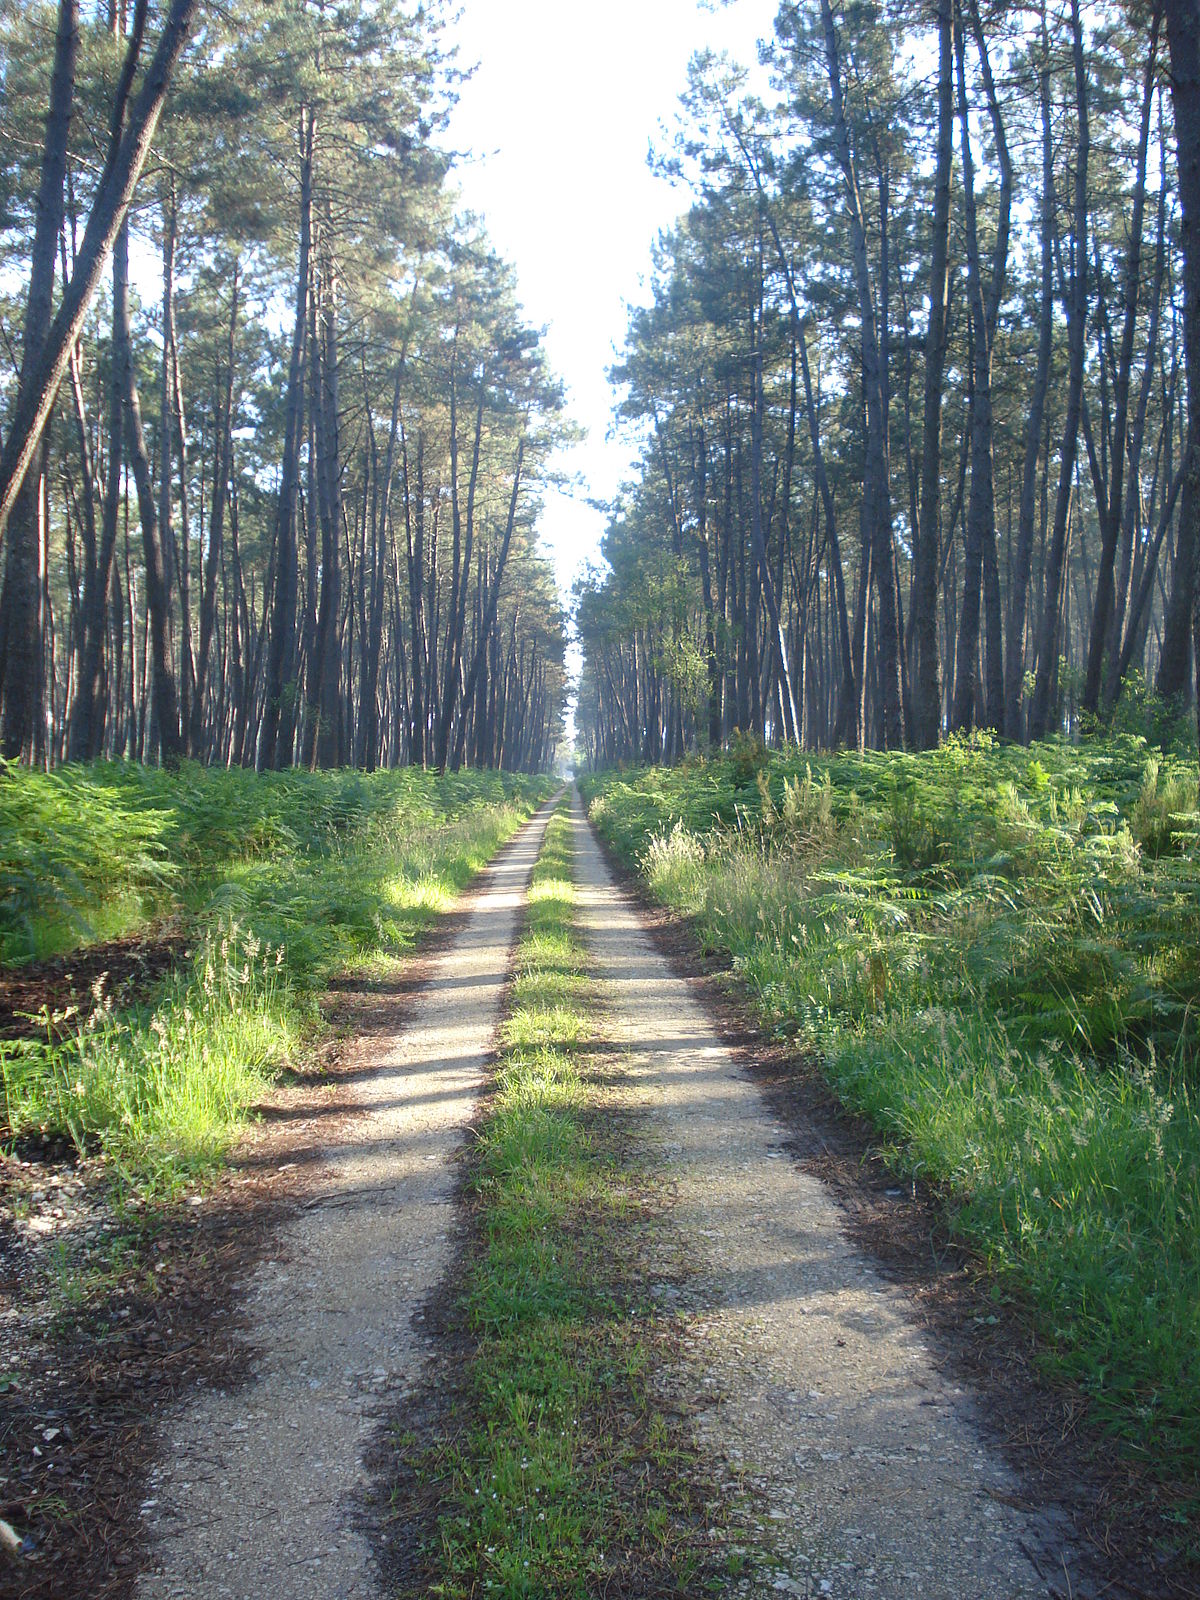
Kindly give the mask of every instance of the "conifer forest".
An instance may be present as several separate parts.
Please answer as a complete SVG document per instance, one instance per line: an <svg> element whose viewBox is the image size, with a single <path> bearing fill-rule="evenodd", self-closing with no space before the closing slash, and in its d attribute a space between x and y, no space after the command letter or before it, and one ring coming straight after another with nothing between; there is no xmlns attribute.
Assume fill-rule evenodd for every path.
<svg viewBox="0 0 1200 1600"><path fill-rule="evenodd" d="M560 391L517 304L511 275L479 227L455 217L439 135L455 77L428 7L271 5L250 8L116 1L109 7L12 5L3 19L5 372L2 748L8 757L53 763L108 755L257 766L546 765L560 733L564 689L564 615L534 530L547 457L563 427Z"/></svg>
<svg viewBox="0 0 1200 1600"><path fill-rule="evenodd" d="M1200 1600L1200 0L237 0L0 0L0 1600L703 1600Z"/></svg>
<svg viewBox="0 0 1200 1600"><path fill-rule="evenodd" d="M810 747L931 748L944 733L983 728L1016 740L1108 722L1124 696L1190 702L1196 591L1197 437L1188 395L1196 393L1197 29L1194 6L1018 7L951 0L925 7L822 4L782 5L769 51L773 98L755 99L722 60L696 57L678 136L660 155L693 195L689 211L657 242L652 303L635 311L615 373L622 415L639 428L642 459L603 544L606 567L582 586L577 621L586 659L578 725L595 761L674 759L696 744L718 746L734 731Z"/></svg>

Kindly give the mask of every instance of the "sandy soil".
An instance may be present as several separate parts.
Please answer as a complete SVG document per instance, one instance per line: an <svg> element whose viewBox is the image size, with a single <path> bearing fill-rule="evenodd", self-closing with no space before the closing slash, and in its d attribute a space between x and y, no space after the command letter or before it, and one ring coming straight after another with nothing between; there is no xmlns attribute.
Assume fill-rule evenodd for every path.
<svg viewBox="0 0 1200 1600"><path fill-rule="evenodd" d="M136 1592L145 1600L260 1600L267 1595L299 1600L364 1600L381 1592L369 1536L361 1521L367 1481L362 1458L379 1418L418 1379L427 1351L419 1310L449 1263L454 1191L453 1163L491 1051L528 881L550 810L533 819L483 876L464 926L433 964L428 983L397 1032L366 1036L356 1049L356 1111L328 1150L312 1198L279 1231L276 1245L249 1285L245 1337L252 1352L252 1378L231 1392L201 1392L165 1421L143 1511L153 1556Z"/></svg>
<svg viewBox="0 0 1200 1600"><path fill-rule="evenodd" d="M682 1313L689 1358L663 1382L689 1389L695 1434L708 1468L775 1559L767 1590L842 1600L1017 1600L1072 1590L1073 1556L1060 1526L1019 1509L1021 1485L982 1439L969 1395L940 1374L902 1291L886 1282L846 1236L832 1195L782 1150L786 1136L687 988L652 944L632 903L617 887L576 797L573 801L582 920L615 1043L625 1052L629 1107L643 1113L673 1199L671 1211L687 1267L662 1288Z"/></svg>

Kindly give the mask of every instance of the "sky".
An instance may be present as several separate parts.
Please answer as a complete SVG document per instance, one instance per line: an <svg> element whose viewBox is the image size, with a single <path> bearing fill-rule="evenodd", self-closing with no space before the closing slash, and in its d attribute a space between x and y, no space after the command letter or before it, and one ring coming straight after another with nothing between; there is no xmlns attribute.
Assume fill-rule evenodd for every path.
<svg viewBox="0 0 1200 1600"><path fill-rule="evenodd" d="M495 247L514 265L528 322L545 330L549 362L567 386L569 414L586 432L586 441L567 452L562 464L578 478L578 488L548 495L542 527L564 595L582 565L596 557L606 518L589 501L611 499L632 463L629 446L609 437L613 396L605 375L623 341L629 305L645 300L652 242L688 206L687 194L648 171L648 146L667 143L692 53L701 48L724 50L748 67L756 61L756 40L770 34L778 0L733 0L717 7L695 0L464 0L456 35L462 68L478 63L473 78L464 85L450 128L450 144L467 153L456 170L465 206L483 216Z"/></svg>

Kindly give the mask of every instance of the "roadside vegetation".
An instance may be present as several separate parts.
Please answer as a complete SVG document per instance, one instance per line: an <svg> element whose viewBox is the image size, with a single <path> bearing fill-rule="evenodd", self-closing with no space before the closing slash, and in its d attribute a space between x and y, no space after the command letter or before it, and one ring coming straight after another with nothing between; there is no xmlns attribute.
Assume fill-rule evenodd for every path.
<svg viewBox="0 0 1200 1600"><path fill-rule="evenodd" d="M115 995L98 979L84 1006L43 1011L34 1037L0 1040L0 1138L10 1141L32 1133L67 1137L80 1149L103 1154L118 1177L151 1191L171 1193L222 1156L248 1109L319 1024L318 996L335 971L392 959L402 953L548 792L546 779L476 772L438 776L417 771L256 774L187 764L174 773L125 763L103 763L46 772L8 766L0 776L0 959L9 964L80 948L99 938L134 935L151 941L170 929L185 936L186 955L152 994Z"/></svg>
<svg viewBox="0 0 1200 1600"><path fill-rule="evenodd" d="M576 931L569 819L561 813L551 822L530 891L528 925L518 951L501 1057L473 1156L468 1193L473 1228L455 1314L470 1349L451 1428L424 1463L440 1495L436 1548L415 1592L445 1596L570 1596L599 1593L697 1593L703 1552L683 1527L690 1503L687 1458L648 1390L659 1329L639 1271L649 1214L647 1175L639 1170L630 1128L606 1095L592 1019L595 999Z"/></svg>
<svg viewBox="0 0 1200 1600"><path fill-rule="evenodd" d="M943 1194L951 1225L993 1269L997 1297L1013 1292L1036 1310L1048 1365L1087 1391L1095 1417L1156 1473L1195 1489L1200 1480L1200 915L1196 766L1129 737L1019 749L976 734L924 755L774 756L747 742L726 759L595 775L582 783L593 820L620 858L640 871L654 897L689 918L706 949L727 952L766 1025L816 1055L839 1099L874 1123L889 1159Z"/></svg>

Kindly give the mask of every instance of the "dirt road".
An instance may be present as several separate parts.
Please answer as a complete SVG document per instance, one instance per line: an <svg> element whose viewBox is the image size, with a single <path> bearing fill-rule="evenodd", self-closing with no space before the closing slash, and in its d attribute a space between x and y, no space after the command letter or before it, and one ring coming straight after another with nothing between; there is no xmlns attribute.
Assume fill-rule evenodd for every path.
<svg viewBox="0 0 1200 1600"><path fill-rule="evenodd" d="M624 1052L629 1106L642 1113L657 1144L687 1267L684 1285L664 1287L684 1312L695 1362L665 1382L693 1384L699 1367L701 1393L686 1396L709 1469L744 1505L780 1564L771 1586L778 1592L856 1600L1020 1600L1049 1593L1038 1567L1069 1593L1060 1562L1071 1559L1054 1527L1014 1508L1021 1487L981 1441L968 1396L939 1373L904 1299L846 1238L834 1200L781 1149L786 1136L687 988L652 944L632 903L615 885L576 795L573 804L581 911L613 1037Z"/></svg>
<svg viewBox="0 0 1200 1600"><path fill-rule="evenodd" d="M752 1544L771 1553L767 1575L729 1581L731 1592L773 1592L847 1600L1022 1600L1046 1595L1073 1563L1060 1530L1020 1508L1020 1486L982 1440L969 1397L940 1372L905 1300L846 1237L830 1194L781 1149L786 1136L688 988L654 947L630 899L616 887L575 795L571 801L581 915L608 1027L621 1052L625 1102L647 1135L669 1205L671 1231L685 1268L665 1273L661 1290L679 1310L687 1356L659 1380L690 1415L706 1475L723 1489ZM360 1512L368 1487L361 1458L382 1410L419 1381L430 1347L419 1331L419 1310L449 1267L454 1181L452 1158L469 1121L495 1034L508 964L549 809L534 819L484 876L465 927L438 959L406 1020L390 1035L360 1042L360 1108L327 1156L319 1188L249 1287L248 1336L257 1354L252 1381L232 1394L201 1394L170 1418L144 1510L157 1561L139 1583L140 1600L374 1599L382 1590Z"/></svg>
<svg viewBox="0 0 1200 1600"><path fill-rule="evenodd" d="M550 813L547 806L486 871L471 900L468 922L439 958L409 1015L391 1036L373 1036L358 1047L358 1110L345 1137L327 1151L316 1194L287 1227L249 1287L247 1336L256 1352L253 1379L235 1392L201 1394L168 1419L143 1511L156 1558L137 1589L142 1600L265 1600L365 1600L380 1593L368 1540L356 1524L365 1486L361 1457L383 1406L416 1381L427 1349L412 1320L448 1266L454 1183L451 1158L461 1142L494 1040L507 973L531 872Z"/></svg>

